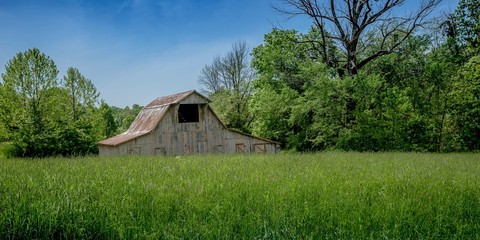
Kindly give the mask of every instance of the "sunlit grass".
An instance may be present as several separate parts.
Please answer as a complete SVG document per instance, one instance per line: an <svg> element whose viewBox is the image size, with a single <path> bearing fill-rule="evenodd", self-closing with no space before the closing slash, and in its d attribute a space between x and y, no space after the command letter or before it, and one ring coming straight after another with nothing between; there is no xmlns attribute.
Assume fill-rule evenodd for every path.
<svg viewBox="0 0 480 240"><path fill-rule="evenodd" d="M406 239L411 238L447 238L476 239L480 237L480 154L346 153L329 153L262 156L255 155L245 156L238 155L167 157L141 157L50 159L27 160L0 159L0 238L82 238L132 239L183 238L316 238L345 238L349 239L382 238Z"/></svg>

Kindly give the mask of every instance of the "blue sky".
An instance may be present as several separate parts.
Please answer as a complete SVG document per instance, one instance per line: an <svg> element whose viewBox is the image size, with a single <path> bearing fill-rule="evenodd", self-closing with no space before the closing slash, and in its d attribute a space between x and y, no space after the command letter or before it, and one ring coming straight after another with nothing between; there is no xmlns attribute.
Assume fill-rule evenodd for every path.
<svg viewBox="0 0 480 240"><path fill-rule="evenodd" d="M307 30L310 24L307 19L299 17L291 19L272 10L270 6L276 0L98 0L0 0L0 52L1 74L5 71L3 66L17 53L36 47L55 61L60 72L59 79L65 74L67 68L71 66L78 68L82 74L93 82L101 94L101 98L111 105L122 107L135 104L145 105L157 97L183 91L200 88L197 82L198 76L203 66L211 63L214 57L228 52L235 41L244 40L252 48L262 43L264 34L270 32L273 26L289 29L293 28L303 32ZM437 11L452 11L459 0L444 0ZM412 2L419 2L414 0L406 0Z"/></svg>

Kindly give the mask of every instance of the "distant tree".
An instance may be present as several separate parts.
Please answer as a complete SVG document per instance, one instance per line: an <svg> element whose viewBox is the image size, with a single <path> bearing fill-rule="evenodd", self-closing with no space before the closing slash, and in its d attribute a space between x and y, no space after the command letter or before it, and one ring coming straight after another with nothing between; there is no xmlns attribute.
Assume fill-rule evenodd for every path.
<svg viewBox="0 0 480 240"><path fill-rule="evenodd" d="M476 0L460 0L456 9L453 15L453 20L457 38L461 43L468 44L474 49L478 49L480 46L480 1Z"/></svg>
<svg viewBox="0 0 480 240"><path fill-rule="evenodd" d="M335 53L327 49L331 40L341 50L343 62L340 66L339 71L340 75L344 75L345 70L350 75L354 75L366 65L376 58L393 53L422 23L441 0L430 0L424 1L416 12L406 14L398 9L407 0L346 0L342 1L326 0L279 0L285 6L274 6L277 11L293 16L298 15L306 15L312 20L320 35L319 39L320 49L325 63L331 67L332 59L336 58ZM380 42L376 47L371 46L375 42Z"/></svg>
<svg viewBox="0 0 480 240"><path fill-rule="evenodd" d="M115 134L119 134L126 131L139 113L142 109L144 107L137 104L133 104L131 108L128 106L121 108L114 106L109 106L110 110L111 109L115 124L116 127Z"/></svg>
<svg viewBox="0 0 480 240"><path fill-rule="evenodd" d="M243 40L232 44L232 50L223 57L216 57L211 65L205 65L200 74L198 81L202 86L204 91L213 101L212 106L219 114L228 127L246 131L249 127L252 117L247 108L248 100L251 95L251 87L252 81L255 76L255 72L250 64L249 51L247 44Z"/></svg>
<svg viewBox="0 0 480 240"><path fill-rule="evenodd" d="M86 113L87 108L94 108L98 101L99 94L96 88L90 80L86 78L80 73L78 69L71 67L67 69L67 74L63 78L62 83L68 94L68 105L70 109L71 115L74 121L77 121L81 115Z"/></svg>
<svg viewBox="0 0 480 240"><path fill-rule="evenodd" d="M100 110L102 118L103 125L102 128L103 129L102 134L104 138L107 138L113 136L117 130L117 125L115 121L112 108L107 104L103 102L102 102L100 106Z"/></svg>

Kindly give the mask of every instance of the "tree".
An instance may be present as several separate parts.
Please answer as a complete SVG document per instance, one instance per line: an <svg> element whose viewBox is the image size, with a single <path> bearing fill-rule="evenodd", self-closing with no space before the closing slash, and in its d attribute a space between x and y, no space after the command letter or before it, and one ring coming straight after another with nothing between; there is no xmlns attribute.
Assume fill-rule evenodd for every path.
<svg viewBox="0 0 480 240"><path fill-rule="evenodd" d="M271 85L264 85L260 88L257 88L254 95L253 95L249 104L250 111L256 116L252 123L252 132L256 135L280 142L283 148L293 148L287 138L292 135L289 119L292 111L293 100L298 97L298 93L283 84L279 84L274 87Z"/></svg>
<svg viewBox="0 0 480 240"><path fill-rule="evenodd" d="M102 134L102 138L106 138L110 137L114 135L117 129L117 125L114 118L112 108L107 104L103 102L102 102L100 106L100 110L102 118L103 125L102 128L103 129Z"/></svg>
<svg viewBox="0 0 480 240"><path fill-rule="evenodd" d="M5 73L1 75L4 82L0 82L0 120L12 143L11 155L23 157L42 157L56 155L66 156L92 154L98 151L96 144L100 137L102 119L95 105L99 96L93 83L81 75L78 69L70 68L63 80L63 87L57 80L58 71L53 60L48 57L37 49L33 48L18 54L7 63Z"/></svg>
<svg viewBox="0 0 480 240"><path fill-rule="evenodd" d="M114 120L115 131L114 132L115 134L119 134L126 131L139 113L143 108L144 107L137 104L133 104L131 108L128 106L121 108L113 106L109 106L110 109L112 113ZM106 110L106 106L108 106L102 103L101 108L101 109Z"/></svg>
<svg viewBox="0 0 480 240"><path fill-rule="evenodd" d="M451 107L452 111L453 123L455 127L453 133L455 140L459 142L459 149L454 149L457 150L476 151L480 150L480 56L474 56L463 66L461 68L457 76L456 75L457 80L454 85L454 89L451 94L452 100Z"/></svg>
<svg viewBox="0 0 480 240"><path fill-rule="evenodd" d="M456 9L453 15L453 19L455 30L455 34L460 43L468 44L474 49L478 49L480 46L480 2L477 0L460 0Z"/></svg>
<svg viewBox="0 0 480 240"><path fill-rule="evenodd" d="M272 86L280 91L280 86L284 84L288 87L300 93L304 91L305 85L308 85L311 79L305 78L300 74L302 66L310 64L314 59L310 58L308 45L298 43L304 40L303 36L294 30L282 30L274 28L270 33L265 35L263 44L254 48L253 53L252 65L258 72L257 88L259 86L258 82L263 82L262 84L274 85Z"/></svg>
<svg viewBox="0 0 480 240"><path fill-rule="evenodd" d="M51 96L49 91L57 86L57 77L58 71L54 62L48 57L37 49L33 48L23 53L19 53L11 60L7 63L5 72L2 76L3 82L3 94L1 108L4 123L7 125L10 131L23 127L27 125L34 133L38 133L44 130L45 124L44 120L48 110L45 108Z"/></svg>
<svg viewBox="0 0 480 240"><path fill-rule="evenodd" d="M311 44L305 44L308 40L315 39L318 34L313 28L308 34L301 34L294 30L286 30L274 29L269 33L265 35L263 44L254 48L252 64L258 72L258 77L254 82L254 92L250 104L250 110L256 117L252 123L253 131L256 135L263 136L280 142L284 148L300 151L311 151L321 149L325 146L316 145L313 141L311 127L313 123L313 105L309 104L311 99L306 97L306 93L310 91L318 79L325 79L333 73L322 63Z"/></svg>
<svg viewBox="0 0 480 240"><path fill-rule="evenodd" d="M249 93L249 88L251 81L254 77L255 73L253 69L250 65L249 53L249 49L245 41L237 41L232 46L232 50L223 57L216 57L211 65L206 65L202 70L198 82L204 87L203 91L210 95L223 91L234 91L245 95Z"/></svg>
<svg viewBox="0 0 480 240"><path fill-rule="evenodd" d="M0 108L2 119L10 135L12 136L14 145L19 155L25 156L34 155L38 146L32 142L42 140L47 135L46 133L52 124L48 108L53 99L54 90L57 86L57 77L58 71L54 62L48 57L37 49L34 48L22 53L18 53L14 58L7 63L5 72L2 76L3 81Z"/></svg>
<svg viewBox="0 0 480 240"><path fill-rule="evenodd" d="M59 137L59 141L56 145L58 154L65 155L77 155L92 154L97 152L96 141L103 137L103 120L101 110L97 109L98 100L99 94L96 88L91 81L83 76L77 68L70 67L62 80L62 89L64 94L60 95L64 104L64 109L65 113L63 119L57 120L62 126L57 127L56 132Z"/></svg>
<svg viewBox="0 0 480 240"><path fill-rule="evenodd" d="M312 20L320 35L319 42L324 63L331 67L336 57L333 52L328 50L329 41L333 41L342 52L343 62L340 66L339 72L342 77L345 71L350 75L355 75L362 68L373 60L392 53L415 31L438 4L441 0L428 0L423 2L417 11L409 14L402 14L399 8L406 0L345 0L341 1L327 0L280 0L286 7L275 6L276 11L293 16L298 15L306 15ZM370 44L375 41L380 42L378 46L374 47Z"/></svg>
<svg viewBox="0 0 480 240"><path fill-rule="evenodd" d="M204 91L213 101L212 106L218 113L227 126L233 128L245 131L248 131L253 115L249 114L247 106L251 93L251 85L252 81L255 76L255 72L250 65L249 50L245 41L240 41L232 44L232 50L223 57L216 57L211 65L205 65L200 74L198 81L202 86Z"/></svg>
<svg viewBox="0 0 480 240"><path fill-rule="evenodd" d="M94 108L98 101L99 94L96 89L92 82L81 74L78 69L71 67L67 69L67 74L63 78L62 83L68 94L69 102L69 110L74 121L78 121L82 114L85 114L88 108Z"/></svg>

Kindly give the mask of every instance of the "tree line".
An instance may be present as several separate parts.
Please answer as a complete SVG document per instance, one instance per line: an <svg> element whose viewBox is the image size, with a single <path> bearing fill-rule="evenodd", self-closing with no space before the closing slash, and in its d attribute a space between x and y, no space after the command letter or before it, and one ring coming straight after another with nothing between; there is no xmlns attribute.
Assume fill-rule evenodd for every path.
<svg viewBox="0 0 480 240"><path fill-rule="evenodd" d="M399 9L406 2L402 0L384 1L363 1L281 0L274 8L281 13L292 15L306 15L313 23L311 29L306 34L293 30L275 28L265 36L262 44L253 48L249 55L245 42L237 42L226 56L214 58L213 63L205 66L199 77L199 83L204 87L203 91L212 99L214 109L229 127L245 131L280 142L284 149L298 151L319 151L329 149L339 149L353 151L420 151L439 152L480 150L480 5L478 1L460 0L456 10L452 13L441 16L430 16L440 1L434 0L423 1L417 9L411 12L404 12Z"/></svg>
<svg viewBox="0 0 480 240"><path fill-rule="evenodd" d="M24 52L20 52L7 63L0 84L0 142L11 142L8 155L22 157L70 156L94 154L98 153L97 142L127 129L142 107L135 105L123 109L111 106L99 100L99 94L92 81L83 76L77 68L70 67L64 76L59 81L57 68L53 60L35 47Z"/></svg>

